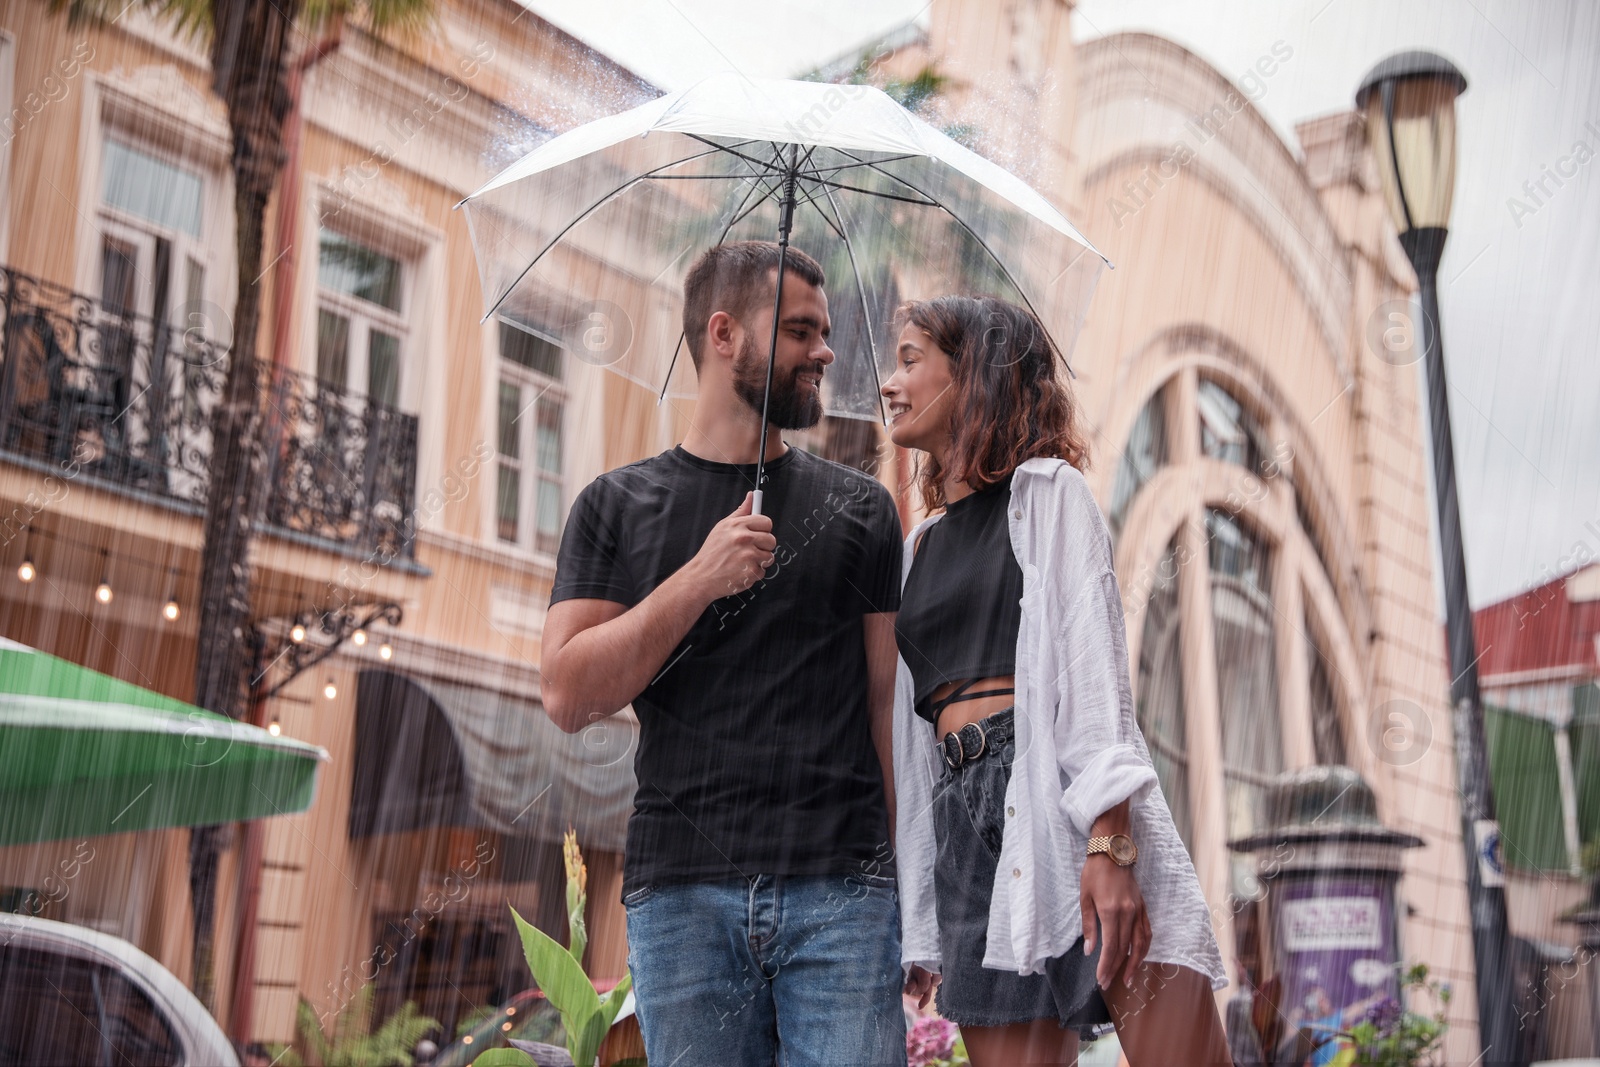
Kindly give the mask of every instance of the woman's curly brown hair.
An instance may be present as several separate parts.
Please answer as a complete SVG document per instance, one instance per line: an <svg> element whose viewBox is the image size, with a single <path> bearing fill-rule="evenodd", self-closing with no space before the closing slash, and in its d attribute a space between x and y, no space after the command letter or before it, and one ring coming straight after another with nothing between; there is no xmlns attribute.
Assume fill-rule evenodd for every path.
<svg viewBox="0 0 1600 1067"><path fill-rule="evenodd" d="M946 468L976 491L1000 482L1025 460L1041 457L1061 458L1082 471L1089 466L1088 441L1077 425L1075 399L1063 375L1058 372L1058 350L1040 320L1028 310L996 297L949 296L904 303L897 311L897 321L921 327L952 360L954 403L951 416L953 440L943 463L929 455L922 458L918 477L923 501L929 509L943 508Z"/></svg>

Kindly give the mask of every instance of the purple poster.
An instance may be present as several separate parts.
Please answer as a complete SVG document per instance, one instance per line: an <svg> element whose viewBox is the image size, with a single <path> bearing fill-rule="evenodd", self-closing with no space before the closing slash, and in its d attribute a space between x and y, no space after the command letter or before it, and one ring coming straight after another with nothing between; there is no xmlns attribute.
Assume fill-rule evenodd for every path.
<svg viewBox="0 0 1600 1067"><path fill-rule="evenodd" d="M1277 954L1283 965L1281 1002L1291 1028L1307 1027L1320 1037L1330 1038L1305 1061L1315 1067L1329 1065L1345 1043L1334 1036L1360 1021L1368 1009L1384 998L1397 996L1395 928L1391 894L1383 880L1352 878L1285 881L1275 895Z"/></svg>

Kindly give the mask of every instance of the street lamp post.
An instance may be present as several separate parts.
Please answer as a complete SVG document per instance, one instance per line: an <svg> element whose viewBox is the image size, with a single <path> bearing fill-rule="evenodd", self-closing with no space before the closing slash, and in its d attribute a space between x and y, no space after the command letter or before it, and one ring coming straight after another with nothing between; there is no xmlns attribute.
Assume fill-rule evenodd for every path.
<svg viewBox="0 0 1600 1067"><path fill-rule="evenodd" d="M1525 1065L1509 961L1505 895L1498 873L1498 831L1489 773L1462 538L1437 295L1437 272L1447 234L1455 174L1455 99L1466 87L1466 79L1450 61L1432 53L1413 51L1390 56L1367 73L1356 94L1355 103L1366 112L1368 136L1378 167L1387 206L1418 278L1440 544L1445 595L1452 702L1467 884L1475 959L1477 1003L1483 1064Z"/></svg>

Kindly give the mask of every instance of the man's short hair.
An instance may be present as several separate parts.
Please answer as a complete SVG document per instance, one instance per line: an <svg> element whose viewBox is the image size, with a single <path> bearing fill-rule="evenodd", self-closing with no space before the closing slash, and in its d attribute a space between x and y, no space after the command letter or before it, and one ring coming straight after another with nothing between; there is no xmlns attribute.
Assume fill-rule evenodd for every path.
<svg viewBox="0 0 1600 1067"><path fill-rule="evenodd" d="M775 298L775 273L779 264L780 250L777 243L768 241L742 241L716 245L704 252L689 270L684 282L683 332L693 363L698 371L710 316L719 310L725 312L742 322L763 303L770 305ZM823 269L811 256L791 246L784 259L786 273L820 289L826 285Z"/></svg>

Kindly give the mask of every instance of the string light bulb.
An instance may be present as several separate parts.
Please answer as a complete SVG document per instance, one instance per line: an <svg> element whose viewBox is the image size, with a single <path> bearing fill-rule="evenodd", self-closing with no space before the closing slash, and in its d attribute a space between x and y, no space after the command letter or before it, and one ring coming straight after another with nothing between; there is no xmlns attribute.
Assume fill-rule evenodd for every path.
<svg viewBox="0 0 1600 1067"><path fill-rule="evenodd" d="M290 634L291 640L295 643L303 643L306 639L307 635L307 631L304 625L297 622L291 627Z"/></svg>
<svg viewBox="0 0 1600 1067"><path fill-rule="evenodd" d="M365 630L357 628L351 635L352 643L358 647L366 646L368 640L368 636Z"/></svg>
<svg viewBox="0 0 1600 1067"><path fill-rule="evenodd" d="M102 577L94 593L95 598L101 605L107 605L112 601L114 593L109 581L109 551L102 548Z"/></svg>
<svg viewBox="0 0 1600 1067"><path fill-rule="evenodd" d="M330 701L336 699L338 692L334 679L330 677L323 688L323 695Z"/></svg>
<svg viewBox="0 0 1600 1067"><path fill-rule="evenodd" d="M25 537L24 552L24 558L17 570L18 579L25 584L31 583L37 576L37 570L31 555L31 526L24 526Z"/></svg>
<svg viewBox="0 0 1600 1067"><path fill-rule="evenodd" d="M275 715L268 725L267 730L270 735L276 737L281 735L281 726L278 719Z"/></svg>
<svg viewBox="0 0 1600 1067"><path fill-rule="evenodd" d="M171 568L169 572L169 596L162 609L162 615L169 623L177 620L181 613L181 607L177 599L176 592L177 579L176 568Z"/></svg>
<svg viewBox="0 0 1600 1067"><path fill-rule="evenodd" d="M379 654L380 658L385 661L390 661L393 657L393 650L391 645L386 642L380 645Z"/></svg>

